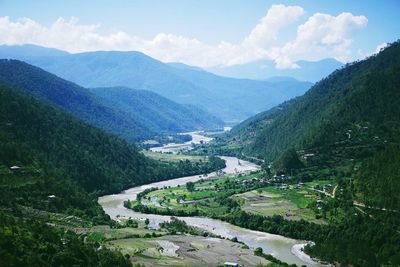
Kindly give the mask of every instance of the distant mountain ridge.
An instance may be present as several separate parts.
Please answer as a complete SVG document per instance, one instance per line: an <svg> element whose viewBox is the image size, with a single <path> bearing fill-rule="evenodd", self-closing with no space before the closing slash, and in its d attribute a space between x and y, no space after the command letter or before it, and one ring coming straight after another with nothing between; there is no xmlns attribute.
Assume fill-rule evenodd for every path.
<svg viewBox="0 0 400 267"><path fill-rule="evenodd" d="M192 130L218 129L223 127L223 122L214 116L193 106L180 104L147 90L136 90L125 87L104 87L102 88L89 88L88 90L97 96L109 102L113 108L123 110L139 120L147 126L151 131L160 133L167 132L182 132Z"/></svg>
<svg viewBox="0 0 400 267"><path fill-rule="evenodd" d="M331 58L328 58L317 61L308 61L302 60L295 63L299 66L299 68L289 69L277 69L273 60L260 60L244 64L228 66L219 66L206 68L206 70L219 75L234 78L244 78L260 80L268 80L272 77L290 77L302 81L306 81L315 82L327 76L335 70L343 66L343 63Z"/></svg>
<svg viewBox="0 0 400 267"><path fill-rule="evenodd" d="M272 107L284 101L303 94L312 84L308 82L289 81L257 81L246 79L235 79L218 76L198 68L179 63L172 63L166 64L152 58L140 52L129 52L103 51L72 54L61 51L54 56L55 50L46 51L47 48L39 48L32 46L27 46L28 52L23 52L25 45L18 48L11 46L0 46L0 53L1 57L19 59L40 67L65 79L69 80L86 87L111 87L120 86L138 89L150 90L179 103L194 105L222 119L226 122L238 122L261 111ZM35 53L31 51L36 51L35 56L30 56Z"/></svg>
<svg viewBox="0 0 400 267"><path fill-rule="evenodd" d="M223 122L203 111L178 104L154 93L130 89L123 90L126 95L125 103L123 107L113 102L104 94L100 96L96 94L99 90L87 89L62 79L39 68L17 60L0 60L0 81L5 82L66 111L85 121L133 142L151 138L162 133L171 133L194 130L219 128L223 127ZM134 107L138 102L142 103L140 109ZM160 118L155 124L154 116ZM109 93L116 89L109 89Z"/></svg>

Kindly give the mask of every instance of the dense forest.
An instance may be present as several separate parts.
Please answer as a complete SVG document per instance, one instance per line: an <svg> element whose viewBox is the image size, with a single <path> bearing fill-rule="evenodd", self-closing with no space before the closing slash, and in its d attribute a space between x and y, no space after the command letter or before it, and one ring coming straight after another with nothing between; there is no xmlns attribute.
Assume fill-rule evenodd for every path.
<svg viewBox="0 0 400 267"><path fill-rule="evenodd" d="M400 183L400 146L391 146L386 149L365 162L363 167L355 176L355 192L360 200L367 205L377 208L385 208L389 210L394 210L400 212L400 197L399 193Z"/></svg>
<svg viewBox="0 0 400 267"><path fill-rule="evenodd" d="M13 85L26 92L83 120L102 129L119 136L130 142L136 142L157 137L158 141L166 140L162 135L170 135L176 132L203 129L213 129L223 127L223 122L211 115L199 109L179 104L153 93L125 88L109 88L105 90L99 89L89 90L73 83L62 79L39 68L17 60L0 60L0 81ZM156 121L154 117L161 118Z"/></svg>
<svg viewBox="0 0 400 267"><path fill-rule="evenodd" d="M273 109L251 118L234 128L230 134L218 144L220 152L224 152L257 156L272 161L281 156L283 151L293 148L297 150L307 149L329 154L331 146L346 148L346 157L364 157L370 156L384 143L395 143L399 141L400 135L400 112L399 105L400 93L399 89L400 79L400 43L394 43L377 55L362 61L348 64L317 83L304 95L284 103ZM351 134L355 130L360 131L359 135ZM241 146L234 145L241 142ZM365 152L365 156L360 154Z"/></svg>
<svg viewBox="0 0 400 267"><path fill-rule="evenodd" d="M49 217L64 214L83 221L87 224L113 224L97 202L97 197L102 194L118 192L128 187L145 183L188 175L200 174L223 168L226 162L218 158L211 157L206 161L193 163L188 161L172 162L161 162L146 158L136 147L121 139L85 123L54 107L43 103L17 88L0 84L0 170L1 240L5 242L13 236L15 240L7 250L2 250L5 243L1 243L3 259L7 259L7 266L19 266L23 263L31 262L30 266L42 266L40 262L45 261L54 266L70 266L76 264L82 266L115 266L115 262L122 266L127 263L120 254L105 250L98 250L85 243L72 233L68 234L58 229L50 229L45 223ZM54 239L61 240L65 234L72 247L52 243ZM44 213L33 223L22 218ZM21 252L27 257L19 257Z"/></svg>
<svg viewBox="0 0 400 267"><path fill-rule="evenodd" d="M100 194L104 193L117 192L129 186L175 177L185 174L202 173L207 170L223 166L221 162L214 164L218 160L214 158L209 161L202 163L208 166L191 165L187 163L161 163L147 158L139 152L137 148L118 138L108 134L94 127L80 121L54 108L44 105L31 97L18 94L16 90L3 85L0 92L2 101L0 118L2 123L1 132L2 147L1 151L2 161L9 166L23 164L28 158L33 162L38 161L48 166L56 168L61 175L70 178L80 184L86 191L96 191Z"/></svg>
<svg viewBox="0 0 400 267"><path fill-rule="evenodd" d="M128 259L124 257L121 253L104 248L100 248L98 244L94 244L83 242L82 238L74 233L55 228L35 219L26 219L9 215L0 211L0 260L1 266L19 267L20 266L77 266L108 267L116 266L127 267L132 266Z"/></svg>
<svg viewBox="0 0 400 267"><path fill-rule="evenodd" d="M396 152L400 143L400 42L395 42L376 55L359 62L348 64L314 85L304 96L294 99L266 112L260 114L238 126L227 136L218 140L208 150L214 153L226 153L240 156L251 155L265 159L265 167L271 163L276 172L295 173L300 180L327 177L351 177L359 168L360 172L355 178L355 197L370 205L395 210L398 206L398 198L394 193L399 187L399 176L396 167L398 163Z"/></svg>
<svg viewBox="0 0 400 267"><path fill-rule="evenodd" d="M224 123L212 115L194 106L179 104L157 94L153 92L145 90L136 90L125 87L110 87L106 88L89 88L92 93L110 103L114 109L121 109L145 124L152 132L159 133L165 133L184 132L189 130L222 129Z"/></svg>

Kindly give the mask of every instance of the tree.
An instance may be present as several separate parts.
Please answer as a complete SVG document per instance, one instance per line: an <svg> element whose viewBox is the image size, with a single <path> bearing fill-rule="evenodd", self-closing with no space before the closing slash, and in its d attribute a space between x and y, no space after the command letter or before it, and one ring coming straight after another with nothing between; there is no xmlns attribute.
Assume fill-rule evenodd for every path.
<svg viewBox="0 0 400 267"><path fill-rule="evenodd" d="M289 172L292 170L298 169L304 166L304 165L300 160L295 150L294 149L290 149L285 152L277 163L277 165L276 167L278 171L283 172Z"/></svg>
<svg viewBox="0 0 400 267"><path fill-rule="evenodd" d="M261 247L257 247L254 252L254 255L259 256L263 255L263 249Z"/></svg>
<svg viewBox="0 0 400 267"><path fill-rule="evenodd" d="M194 190L195 184L192 182L188 182L187 184L186 182L186 187L189 192L193 192Z"/></svg>

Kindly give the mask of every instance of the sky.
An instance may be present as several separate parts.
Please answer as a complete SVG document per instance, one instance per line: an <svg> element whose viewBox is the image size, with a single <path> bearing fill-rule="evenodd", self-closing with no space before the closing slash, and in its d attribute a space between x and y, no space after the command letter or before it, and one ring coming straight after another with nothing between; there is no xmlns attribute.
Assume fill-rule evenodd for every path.
<svg viewBox="0 0 400 267"><path fill-rule="evenodd" d="M363 58L376 52L388 42L392 42L400 38L400 0L392 0L373 1L367 0L306 0L302 1L236 0L101 0L94 1L62 0L57 1L47 0L0 0L0 44L12 45L33 44L65 50L73 53L100 50L140 51L164 62L180 62L201 67L224 66L247 63L258 60L273 60L279 69L298 68L296 61L303 60L315 61L326 58L334 58L344 63Z"/></svg>

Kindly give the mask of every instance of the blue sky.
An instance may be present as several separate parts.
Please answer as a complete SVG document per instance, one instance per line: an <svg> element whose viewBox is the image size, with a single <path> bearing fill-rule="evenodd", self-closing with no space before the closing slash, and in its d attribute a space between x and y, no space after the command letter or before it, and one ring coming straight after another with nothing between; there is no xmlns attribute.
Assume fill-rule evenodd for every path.
<svg viewBox="0 0 400 267"><path fill-rule="evenodd" d="M400 39L400 1L342 1L338 0L312 1L268 1L254 0L250 1L238 0L145 0L139 1L117 0L81 1L76 0L62 1L39 0L35 1L9 0L0 0L0 17L9 17L0 30L0 44L19 44L29 42L41 45L54 47L74 52L93 50L140 50L164 61L179 61L195 65L235 64L260 59L275 59L282 67L295 67L294 61L301 59L316 60L322 57L333 57L345 61L361 58L375 51L378 45ZM337 38L316 56L306 51L297 52L302 49L295 36L299 26L306 23L317 13L328 15L319 19L335 32L322 38ZM243 42L257 26L273 5L296 6L303 9L287 13L294 16L293 21L285 22L277 28L277 32L262 31L260 32L278 36L273 40L262 40L255 46L243 48ZM66 36L71 42L64 45L52 39L60 38ZM357 18L345 17L335 20L341 13L350 13ZM16 24L22 18L30 18L30 23L24 22L22 26ZM59 18L65 19L57 27L51 28ZM334 27L349 27L337 33ZM234 58L237 53L246 54L246 57ZM68 26L71 17L79 19ZM271 29L271 18L264 26ZM203 59L194 57L203 51L202 55ZM26 25L34 24L34 31ZM47 38L39 36L47 34L52 37ZM232 56L222 55L223 50ZM75 31L76 26L82 26L79 30ZM82 39L72 39L79 35ZM329 49L336 51L329 54ZM260 51L254 53L251 49ZM89 38L96 39L89 42ZM220 62L214 58L221 58ZM89 29L83 26L94 27ZM26 27L21 29L16 26ZM59 31L59 35L53 31ZM97 37L91 37L95 33Z"/></svg>

